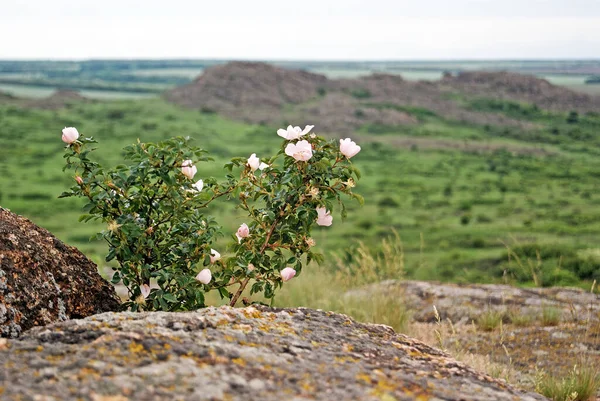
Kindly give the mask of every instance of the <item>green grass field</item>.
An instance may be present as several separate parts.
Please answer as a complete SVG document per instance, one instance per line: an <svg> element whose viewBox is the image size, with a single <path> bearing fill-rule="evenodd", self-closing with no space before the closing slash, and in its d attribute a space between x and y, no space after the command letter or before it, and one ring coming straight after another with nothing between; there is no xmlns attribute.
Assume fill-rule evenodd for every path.
<svg viewBox="0 0 600 401"><path fill-rule="evenodd" d="M364 148L353 160L364 175L356 190L366 198L365 207L350 202L349 217L344 223L336 213L333 227L317 229L314 236L321 251L334 252L350 262L359 241L374 250L395 230L402 238L408 278L465 282L517 282L526 285L549 285L562 284L588 286L593 279L600 278L600 247L597 242L600 231L600 137L600 119L597 115L579 116L574 122L565 115L532 109L525 105L480 99L464 103L471 109L499 113L537 123L541 128L529 131L507 128L473 126L443 120L433 115L414 128L388 128L351 136ZM230 121L213 114L180 109L159 99L144 99L78 104L56 111L25 109L6 104L0 106L0 205L30 218L68 243L77 246L96 261L101 263L104 245L87 241L102 226L77 222L83 202L73 199L57 199L58 195L72 184L74 178L62 172L63 144L60 139L63 126L76 126L82 134L99 140L98 159L113 166L120 161L120 148L136 140L156 141L176 135L191 136L197 145L209 151L218 162L213 166L199 165L198 177L224 178L225 171L220 167L233 156L247 157L252 153L265 157L275 152L281 144L275 127L255 126ZM226 231L233 231L245 217L226 203L213 209ZM530 152L540 147L546 148L546 155ZM452 147L453 143L472 146L464 150ZM408 147L403 140L419 140ZM509 257L508 247L520 259Z"/></svg>

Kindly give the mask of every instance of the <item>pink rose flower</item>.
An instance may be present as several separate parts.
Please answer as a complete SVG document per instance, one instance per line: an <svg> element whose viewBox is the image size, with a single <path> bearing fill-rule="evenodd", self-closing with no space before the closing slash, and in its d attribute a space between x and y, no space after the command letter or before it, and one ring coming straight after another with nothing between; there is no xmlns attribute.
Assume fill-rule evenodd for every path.
<svg viewBox="0 0 600 401"><path fill-rule="evenodd" d="M287 267L280 271L280 274L283 282L286 282L293 278L295 276L296 272L293 268L289 267Z"/></svg>
<svg viewBox="0 0 600 401"><path fill-rule="evenodd" d="M312 151L312 147L310 143L306 140L302 140L295 144L291 143L286 146L285 151L286 155L293 157L296 161L308 161L313 155Z"/></svg>
<svg viewBox="0 0 600 401"><path fill-rule="evenodd" d="M68 144L72 144L73 143L79 138L79 134L77 129L73 127L65 127L62 131L62 141Z"/></svg>
<svg viewBox="0 0 600 401"><path fill-rule="evenodd" d="M319 226L331 226L332 224L333 217L331 216L330 211L327 211L326 208L322 207L317 207L316 210L318 214L317 220L316 221Z"/></svg>
<svg viewBox="0 0 600 401"><path fill-rule="evenodd" d="M241 243L241 239L249 236L249 228L244 222L238 229L236 233L236 236L238 240L238 243Z"/></svg>
<svg viewBox="0 0 600 401"><path fill-rule="evenodd" d="M211 263L215 263L217 261L221 259L221 256L219 252L213 249L211 249L210 261Z"/></svg>
<svg viewBox="0 0 600 401"><path fill-rule="evenodd" d="M81 185L83 184L83 180L82 177L78 176L76 176L75 179L78 184Z"/></svg>
<svg viewBox="0 0 600 401"><path fill-rule="evenodd" d="M299 126L293 127L290 125L285 129L278 129L277 134L283 138L287 140L293 140L298 139L303 136L310 132L315 125L307 125L303 131Z"/></svg>
<svg viewBox="0 0 600 401"><path fill-rule="evenodd" d="M203 284L209 284L212 278L212 275L210 270L208 269L203 269L203 270L199 272L197 276L194 278Z"/></svg>
<svg viewBox="0 0 600 401"><path fill-rule="evenodd" d="M358 153L360 152L361 148L360 146L356 145L356 143L349 138L345 138L347 139L340 139L340 152L349 159L354 156Z"/></svg>
<svg viewBox="0 0 600 401"><path fill-rule="evenodd" d="M192 160L185 160L182 164L181 170L184 175L189 179L193 179L193 178L197 171L197 168L193 165Z"/></svg>

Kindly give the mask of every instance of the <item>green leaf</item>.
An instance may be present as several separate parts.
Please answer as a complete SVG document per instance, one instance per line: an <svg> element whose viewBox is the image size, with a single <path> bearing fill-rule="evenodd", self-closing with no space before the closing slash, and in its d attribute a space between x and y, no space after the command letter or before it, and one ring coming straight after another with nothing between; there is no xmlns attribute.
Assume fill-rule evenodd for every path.
<svg viewBox="0 0 600 401"><path fill-rule="evenodd" d="M352 193L351 196L358 201L361 206L365 205L364 204L364 199L361 195Z"/></svg>
<svg viewBox="0 0 600 401"><path fill-rule="evenodd" d="M64 198L73 196L76 194L72 191L70 191L68 192L66 191L62 193L57 197L60 198Z"/></svg>
<svg viewBox="0 0 600 401"><path fill-rule="evenodd" d="M225 287L219 287L218 290L221 297L221 299L231 299L232 295Z"/></svg>
<svg viewBox="0 0 600 401"><path fill-rule="evenodd" d="M114 273L112 278L111 281L112 284L116 284L120 282L121 278L120 274L118 271Z"/></svg>
<svg viewBox="0 0 600 401"><path fill-rule="evenodd" d="M174 295L170 293L164 293L163 295L163 299L172 303L177 303L178 301L177 297Z"/></svg>

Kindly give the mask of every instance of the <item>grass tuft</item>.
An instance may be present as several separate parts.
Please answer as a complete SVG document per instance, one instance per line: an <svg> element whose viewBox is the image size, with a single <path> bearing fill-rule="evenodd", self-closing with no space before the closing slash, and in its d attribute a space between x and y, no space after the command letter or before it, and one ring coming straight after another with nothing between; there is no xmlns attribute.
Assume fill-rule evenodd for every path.
<svg viewBox="0 0 600 401"><path fill-rule="evenodd" d="M493 331L501 325L503 321L504 316L504 312L496 311L492 310L488 310L481 315L477 318L476 323L478 328L484 331Z"/></svg>
<svg viewBox="0 0 600 401"><path fill-rule="evenodd" d="M546 307L545 305L542 309L541 323L545 326L554 326L559 324L561 320L561 310L557 308L553 307Z"/></svg>
<svg viewBox="0 0 600 401"><path fill-rule="evenodd" d="M544 372L539 373L536 378L536 391L541 394L555 401L586 401L591 400L600 387L600 371L595 367L579 367L575 366L571 372L565 377L560 378L545 374Z"/></svg>

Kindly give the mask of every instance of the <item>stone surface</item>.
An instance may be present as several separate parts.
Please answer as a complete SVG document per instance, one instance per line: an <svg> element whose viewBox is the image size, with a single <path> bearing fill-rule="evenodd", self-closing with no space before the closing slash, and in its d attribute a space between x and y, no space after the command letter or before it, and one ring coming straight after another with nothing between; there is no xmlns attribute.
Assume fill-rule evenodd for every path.
<svg viewBox="0 0 600 401"><path fill-rule="evenodd" d="M347 297L367 297L378 291L394 294L404 299L413 319L410 332L414 336L430 344L439 345L439 340L433 334L435 330L443 331L444 345L451 353L480 355L507 366L517 374L516 383L531 389L536 372L543 371L558 377L565 377L578 365L600 366L600 295L576 288L555 287L551 288L518 288L505 285L471 284L462 285L419 281L398 281L390 280L346 293ZM492 329L484 329L477 323L481 316L494 313L503 323ZM434 304L440 317L439 324L433 309Z"/></svg>
<svg viewBox="0 0 600 401"><path fill-rule="evenodd" d="M381 325L360 324L344 315L302 308L281 310L249 307L241 309L211 307L196 312L178 313L108 313L32 329L17 340L9 340L0 350L0 392L3 400L298 400L308 399L331 400L545 400L541 395L522 392L456 361L447 354Z"/></svg>
<svg viewBox="0 0 600 401"><path fill-rule="evenodd" d="M0 207L0 337L16 337L22 332L32 327L73 318L82 318L96 313L118 310L120 302L112 286L98 274L96 265L88 259L75 248L63 243L46 230L37 226L28 220Z"/></svg>
<svg viewBox="0 0 600 401"><path fill-rule="evenodd" d="M453 323L476 321L482 314L492 311L505 314L505 319L510 320L510 314L526 315L533 319L540 318L546 310L556 309L561 319L576 322L585 322L591 319L597 320L600 313L600 295L576 288L553 287L549 288L520 288L507 285L487 284L469 284L463 285L433 282L404 280L400 281L390 280L349 292L345 296L367 296L375 292L397 292L403 295L415 321L424 322L435 322L436 318L433 309L434 304L442 320L450 319Z"/></svg>

